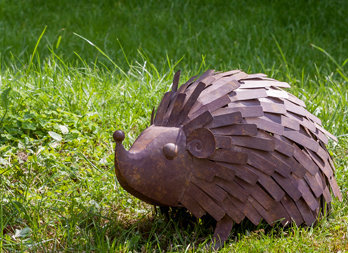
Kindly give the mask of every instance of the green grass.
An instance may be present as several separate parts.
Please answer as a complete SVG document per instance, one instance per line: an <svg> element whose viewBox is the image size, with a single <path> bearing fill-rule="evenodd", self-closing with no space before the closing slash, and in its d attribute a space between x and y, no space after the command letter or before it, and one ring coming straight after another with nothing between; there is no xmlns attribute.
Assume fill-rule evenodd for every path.
<svg viewBox="0 0 348 253"><path fill-rule="evenodd" d="M24 65L31 54L39 36L47 24L47 30L38 51L42 60L51 54L47 46L54 50L61 57L72 63L81 63L75 52L90 65L97 58L108 65L108 62L73 33L79 34L101 47L103 51L122 67L128 67L127 61L132 64L139 59L138 49L147 55L151 61L163 74L167 69L166 59L177 61L184 56L181 66L186 69L197 70L204 55L208 67L229 69L237 66L254 71L263 70L260 60L265 67L279 69L279 64L283 64L274 41L275 36L287 57L291 73L300 76L302 70L311 75L316 72L315 64L320 70L329 73L326 65L331 62L318 51L311 48L310 44L314 44L326 49L339 62L343 62L347 56L348 1L274 1L270 3L263 1L234 1L229 4L224 1L177 1L173 3L165 1L129 1L65 0L58 2L37 0L19 1L1 0L0 5L0 34L5 35L0 37L1 58L2 66L15 64ZM122 47L128 58L124 58Z"/></svg>
<svg viewBox="0 0 348 253"><path fill-rule="evenodd" d="M150 206L131 196L120 187L114 176L112 132L121 128L127 133L125 141L127 148L149 123L152 108L158 104L163 93L169 88L174 71L181 68L184 80L209 68L224 70L241 68L249 72L263 72L280 80L288 81L292 86L291 92L304 100L309 110L322 119L324 126L339 138L339 143L330 143L329 149L335 160L337 179L344 196L343 202L334 201L332 214L312 228L299 227L283 228L261 225L255 228L246 223L236 227L222 252L238 251L277 252L348 251L348 129L347 48L348 7L347 1L297 1L293 3L282 1L243 1L227 4L222 1L200 3L196 1L178 1L171 3L148 1L138 4L134 1L62 1L4 1L0 2L0 205L0 248L4 251L93 251L97 252L116 251L204 251L213 230L212 225L184 220L167 220Z"/></svg>

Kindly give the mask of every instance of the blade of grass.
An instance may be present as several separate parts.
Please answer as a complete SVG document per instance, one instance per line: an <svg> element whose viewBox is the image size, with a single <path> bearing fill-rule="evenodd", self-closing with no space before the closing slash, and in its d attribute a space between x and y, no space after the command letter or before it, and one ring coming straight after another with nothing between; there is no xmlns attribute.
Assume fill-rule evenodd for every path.
<svg viewBox="0 0 348 253"><path fill-rule="evenodd" d="M35 56L40 42L47 28L47 25L46 25L39 37L34 48L33 53L32 53L30 58L29 63L27 70L27 74L28 74L30 70L33 63L33 60Z"/></svg>
<svg viewBox="0 0 348 253"><path fill-rule="evenodd" d="M345 73L343 68L341 67L344 66L346 64L347 58L346 60L343 64L342 66L338 64L338 63L327 51L320 47L315 45L316 44L312 44L310 45L324 54L335 64L339 71L339 73L343 74L342 77L347 81L348 79Z"/></svg>
<svg viewBox="0 0 348 253"><path fill-rule="evenodd" d="M105 57L113 64L115 68L119 70L123 75L125 77L128 79L129 79L128 75L124 72L122 68L117 65L106 53L93 43L87 39L80 35L74 32L73 34L78 37L82 39L95 48Z"/></svg>

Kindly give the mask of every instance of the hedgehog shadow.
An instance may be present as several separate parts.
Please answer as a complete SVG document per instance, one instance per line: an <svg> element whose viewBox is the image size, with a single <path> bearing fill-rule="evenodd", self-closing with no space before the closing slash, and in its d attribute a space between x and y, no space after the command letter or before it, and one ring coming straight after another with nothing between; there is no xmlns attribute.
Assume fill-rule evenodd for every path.
<svg viewBox="0 0 348 253"><path fill-rule="evenodd" d="M171 222L175 228L184 231L191 235L195 231L200 231L196 235L197 242L199 243L207 240L206 239L211 237L213 231L216 225L216 221L211 215L207 214L198 219L189 212L184 208L163 207L159 207L157 210L157 219L162 219L167 222ZM289 223L283 226L280 221L276 222L272 225L270 225L264 220L257 225L255 225L250 221L246 217L242 222L238 224L234 224L228 241L230 242L237 241L245 235L254 234L262 234L266 236L270 236L274 237L281 236L282 232L286 232L296 225ZM299 228L305 227L305 225L300 225Z"/></svg>

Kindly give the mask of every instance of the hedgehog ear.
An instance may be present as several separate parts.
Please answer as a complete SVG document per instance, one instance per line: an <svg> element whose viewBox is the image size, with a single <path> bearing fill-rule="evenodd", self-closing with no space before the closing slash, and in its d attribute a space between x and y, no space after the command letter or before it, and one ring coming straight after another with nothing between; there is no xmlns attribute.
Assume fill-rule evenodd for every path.
<svg viewBox="0 0 348 253"><path fill-rule="evenodd" d="M212 132L206 128L200 128L193 130L187 137L187 143L186 147L189 152L194 156L198 158L206 158L213 154L215 151L216 147L216 143L215 138Z"/></svg>

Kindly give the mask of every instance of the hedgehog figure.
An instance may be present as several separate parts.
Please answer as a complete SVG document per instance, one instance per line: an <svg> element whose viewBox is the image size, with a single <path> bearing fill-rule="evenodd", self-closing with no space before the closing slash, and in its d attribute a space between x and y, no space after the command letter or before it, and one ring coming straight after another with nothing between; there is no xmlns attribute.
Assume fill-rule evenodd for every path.
<svg viewBox="0 0 348 253"><path fill-rule="evenodd" d="M247 74L239 70L234 70L222 73L208 70L197 79L193 77L178 88L180 72L175 74L171 91L164 94L155 114L152 114L150 127L144 130L129 150L125 150L122 143L125 137L123 131L116 131L113 136L116 142L115 157L115 170L119 182L124 189L138 198L151 204L162 207L184 207L193 215L198 218L208 214L217 221L213 237L221 243L227 239L234 223L238 224L246 218L256 225L263 220L271 225L278 221L284 225L294 222L298 225L305 224L309 226L315 223L319 215L330 206L332 192L334 196L341 200L342 196L334 176L334 164L325 146L329 139L337 139L323 128L320 120L306 110L304 102L281 88L290 88L287 83L268 78L263 74Z"/></svg>

